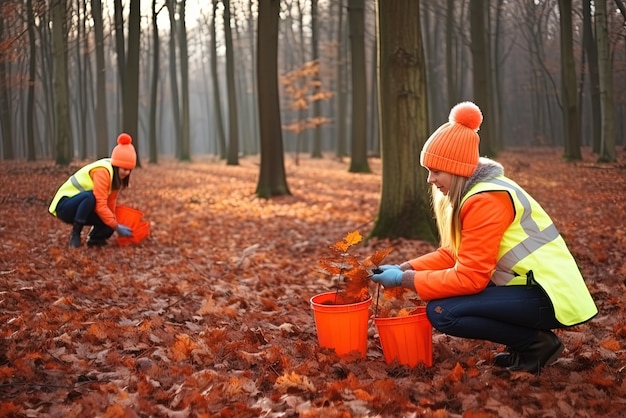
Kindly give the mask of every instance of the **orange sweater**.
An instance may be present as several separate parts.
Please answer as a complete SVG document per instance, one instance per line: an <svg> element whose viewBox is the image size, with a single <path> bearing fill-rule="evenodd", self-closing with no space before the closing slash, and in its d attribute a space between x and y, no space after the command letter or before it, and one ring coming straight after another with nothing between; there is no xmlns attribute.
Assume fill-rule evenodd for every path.
<svg viewBox="0 0 626 418"><path fill-rule="evenodd" d="M512 222L515 214L513 204L508 193L499 191L475 194L466 200L461 209L461 241L457 260L449 250L440 248L433 252L409 261L411 268L415 270L414 279L415 288L420 298L426 301L454 296L475 294L483 290L488 284L496 266L500 244L504 233Z"/></svg>

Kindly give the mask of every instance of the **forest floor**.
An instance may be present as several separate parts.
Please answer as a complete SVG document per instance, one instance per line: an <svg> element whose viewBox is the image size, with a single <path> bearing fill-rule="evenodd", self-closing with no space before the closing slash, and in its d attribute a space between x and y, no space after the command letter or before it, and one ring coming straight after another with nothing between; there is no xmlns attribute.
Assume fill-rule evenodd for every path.
<svg viewBox="0 0 626 418"><path fill-rule="evenodd" d="M338 356L331 350L319 348L310 297L331 290L330 279L320 272L319 260L328 254L329 245L356 229L365 237L374 225L380 194L380 159L371 159L372 174L348 174L348 163L330 159L286 158L287 181L292 195L265 200L254 197L259 167L257 158L245 157L237 167L207 158L184 164L169 160L134 170L130 189L123 191L117 203L141 209L151 225L151 235L139 245L119 246L113 236L107 247L68 249L70 228L47 213L47 205L59 185L80 166L57 167L51 162L0 162L0 416L201 417L374 417L424 416L437 417L613 417L626 416L626 153L620 149L617 163L599 164L587 150L581 163L565 163L558 148L503 151L498 158L508 175L529 191L548 211L577 259L600 313L588 323L556 332L567 347L558 362L537 375L506 371L491 365L494 353L503 348L490 342L455 338L433 331L433 366L385 364L375 325L370 321L367 357ZM393 247L385 262L398 263L434 248L425 242L368 240L356 249L365 256L380 248Z"/></svg>

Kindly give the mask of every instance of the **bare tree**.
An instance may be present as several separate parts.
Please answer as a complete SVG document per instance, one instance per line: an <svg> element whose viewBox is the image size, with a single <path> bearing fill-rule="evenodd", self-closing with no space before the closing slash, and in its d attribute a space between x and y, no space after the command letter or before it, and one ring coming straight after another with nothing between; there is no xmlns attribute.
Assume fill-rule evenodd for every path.
<svg viewBox="0 0 626 418"><path fill-rule="evenodd" d="M490 156L496 155L492 144L493 120L498 116L490 110L493 110L492 97L492 88L490 76L490 54L487 33L486 18L488 11L486 0L470 0L471 43L473 70L473 93L476 104L488 114L483 125L481 131L480 151L481 155Z"/></svg>
<svg viewBox="0 0 626 418"><path fill-rule="evenodd" d="M318 0L311 0L311 38L312 60L314 61L319 60L319 33L318 10ZM311 155L314 158L322 158L321 129L319 124L315 123L313 129L313 141ZM312 117L314 121L318 121L321 116L321 104L320 100L315 100L313 103L313 113ZM314 76L314 96L321 91L321 81L318 71Z"/></svg>
<svg viewBox="0 0 626 418"><path fill-rule="evenodd" d="M96 65L96 94L95 117L96 151L97 158L104 158L109 154L108 145L107 101L106 88L106 66L104 48L104 37L102 11L102 5L101 0L91 0L91 9L94 26Z"/></svg>
<svg viewBox="0 0 626 418"><path fill-rule="evenodd" d="M53 0L51 4L53 53L54 61L54 84L56 121L55 142L56 140L55 156L55 163L58 165L69 165L73 156L73 152L69 106L69 95L67 61L67 0Z"/></svg>
<svg viewBox="0 0 626 418"><path fill-rule="evenodd" d="M351 54L352 94L352 125L351 159L349 172L361 172L366 173L371 172L367 158L367 147L366 122L367 110L365 62L364 27L364 11L365 5L364 0L348 0L348 8Z"/></svg>
<svg viewBox="0 0 626 418"><path fill-rule="evenodd" d="M140 24L140 0L130 0L130 8L128 22L128 48L124 79L126 80L125 89L122 93L123 97L123 130L131 136L136 150L139 150L138 125L139 95L139 61L140 33L141 29ZM140 159L137 157L137 167L141 166Z"/></svg>
<svg viewBox="0 0 626 418"><path fill-rule="evenodd" d="M266 198L290 194L285 175L280 108L278 90L278 35L280 4L280 0L264 0L259 3L258 22L257 73L259 121L261 141L261 161L260 172L256 192L259 197Z"/></svg>
<svg viewBox="0 0 626 418"><path fill-rule="evenodd" d="M37 56L36 52L35 21L32 0L27 0L26 6L27 8L27 18L29 45L29 60L28 87L26 124L27 128L26 138L27 152L27 161L36 161L35 140L35 135L34 128L36 123L34 110L35 98L36 64L36 60ZM0 16L0 26L2 19ZM0 31L0 39L1 37L1 29Z"/></svg>
<svg viewBox="0 0 626 418"><path fill-rule="evenodd" d="M616 159L616 151L614 105L614 98L612 68L610 59L607 20L607 9L606 4L607 0L598 0L594 2L596 8L596 12L595 16L597 41L598 47L599 81L602 122L602 137L599 158L601 162L614 162Z"/></svg>
<svg viewBox="0 0 626 418"><path fill-rule="evenodd" d="M563 128L564 136L564 157L571 161L582 160L582 156L580 148L580 140L581 136L578 109L577 90L575 68L575 63L573 49L572 26L572 0L559 0L561 45L561 73Z"/></svg>
<svg viewBox="0 0 626 418"><path fill-rule="evenodd" d="M380 133L382 144L382 188L380 205L376 224L369 236L418 238L432 242L436 241L437 231L430 208L426 170L421 167L419 161L420 151L428 137L428 106L426 88L426 68L420 24L420 3L415 0L378 0L376 14L378 31L379 89Z"/></svg>
<svg viewBox="0 0 626 418"><path fill-rule="evenodd" d="M0 59L0 126L2 137L2 148L4 159L14 159L13 142L12 114L9 97L9 78L7 72L7 64L4 59ZM4 36L5 18L3 13L0 13L0 39L5 39Z"/></svg>
<svg viewBox="0 0 626 418"><path fill-rule="evenodd" d="M238 118L237 96L236 92L234 56L231 27L230 24L230 0L223 0L224 8L224 26L225 36L226 58L226 74L227 78L229 131L229 136L227 162L228 165L238 165L239 141Z"/></svg>
<svg viewBox="0 0 626 418"><path fill-rule="evenodd" d="M591 141L592 151L596 154L600 152L601 134L601 111L599 87L598 48L595 38L595 33L592 21L591 6L592 0L583 0L583 43L589 75L589 86L591 109L592 137ZM581 71L581 77L585 72Z"/></svg>
<svg viewBox="0 0 626 418"><path fill-rule="evenodd" d="M126 54L125 43L124 26L123 7L122 0L114 0L114 16L115 38L115 48L117 60L118 75L120 87L120 91L124 92L126 83Z"/></svg>
<svg viewBox="0 0 626 418"><path fill-rule="evenodd" d="M180 144L181 138L181 127L180 104L178 86L178 77L176 37L178 33L176 29L178 22L176 18L176 0L166 0L170 25L169 52L169 73L171 94L174 130L174 139L176 146L176 156L180 158L181 152L181 148Z"/></svg>
<svg viewBox="0 0 626 418"><path fill-rule="evenodd" d="M185 19L186 0L179 0L178 7L179 24L177 28L179 32L178 42L179 40L180 62L181 86L181 102L182 107L181 122L181 136L180 140L181 144L179 160L188 162L191 158L190 151L190 131L189 86L189 62L187 42L187 35Z"/></svg>
<svg viewBox="0 0 626 418"><path fill-rule="evenodd" d="M216 20L216 14L218 2L220 0L213 0L211 27L211 56L210 60L212 84L215 113L215 127L217 134L217 141L219 153L221 159L226 159L227 155L226 138L223 120L219 78L217 62L218 62L217 51Z"/></svg>
<svg viewBox="0 0 626 418"><path fill-rule="evenodd" d="M151 8L152 14L152 43L153 47L152 66L152 75L150 93L149 128L148 138L149 148L149 163L158 163L157 130L157 117L158 89L160 73L160 42L157 19L158 15L165 6L164 3L157 11L157 0L152 0L152 4Z"/></svg>
<svg viewBox="0 0 626 418"><path fill-rule="evenodd" d="M344 8L344 0L337 0L338 8L336 60L337 64L336 74L337 82L336 88L337 92L335 101L336 111L335 123L337 127L337 136L336 157L341 161L347 154L347 122L347 104L345 84L347 69L345 56L346 32L343 24Z"/></svg>

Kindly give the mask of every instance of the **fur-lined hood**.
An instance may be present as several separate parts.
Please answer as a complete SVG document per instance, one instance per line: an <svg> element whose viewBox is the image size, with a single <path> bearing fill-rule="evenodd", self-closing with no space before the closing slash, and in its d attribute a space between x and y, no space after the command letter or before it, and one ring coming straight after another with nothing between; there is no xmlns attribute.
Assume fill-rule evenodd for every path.
<svg viewBox="0 0 626 418"><path fill-rule="evenodd" d="M465 186L463 192L463 196L475 185L481 182L488 181L494 178L499 176L504 175L504 170L503 166L499 163L495 161L485 157L480 157L477 168L473 173L468 179Z"/></svg>

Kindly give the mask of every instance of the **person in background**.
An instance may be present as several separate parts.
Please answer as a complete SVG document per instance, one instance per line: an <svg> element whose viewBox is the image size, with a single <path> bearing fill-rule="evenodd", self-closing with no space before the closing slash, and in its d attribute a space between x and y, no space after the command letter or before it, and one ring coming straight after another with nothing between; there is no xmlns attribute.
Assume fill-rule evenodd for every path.
<svg viewBox="0 0 626 418"><path fill-rule="evenodd" d="M505 176L503 166L492 160L479 157L479 128L483 119L480 109L473 102L462 102L451 109L448 122L439 127L426 142L421 153L420 162L429 172L427 181L431 184L431 197L440 237L440 247L435 251L397 265L381 266L382 273L372 275L372 280L386 287L403 286L416 292L421 299L427 302L427 316L435 329L456 337L486 340L505 345L508 349L494 356L495 365L514 371L537 373L544 367L555 362L565 348L552 330L580 324L593 318L598 311L574 258L547 213L524 189Z"/></svg>
<svg viewBox="0 0 626 418"><path fill-rule="evenodd" d="M118 192L128 187L131 171L136 167L136 152L129 134L122 133L118 137L110 158L100 159L81 168L62 184L56 193L49 207L49 212L64 222L72 225L72 230L69 242L70 247L79 248L81 244L81 233L85 225L93 225L87 240L87 246L105 246L108 238L116 231L120 236L127 237L132 236L132 230L128 227L117 222L115 211Z"/></svg>

